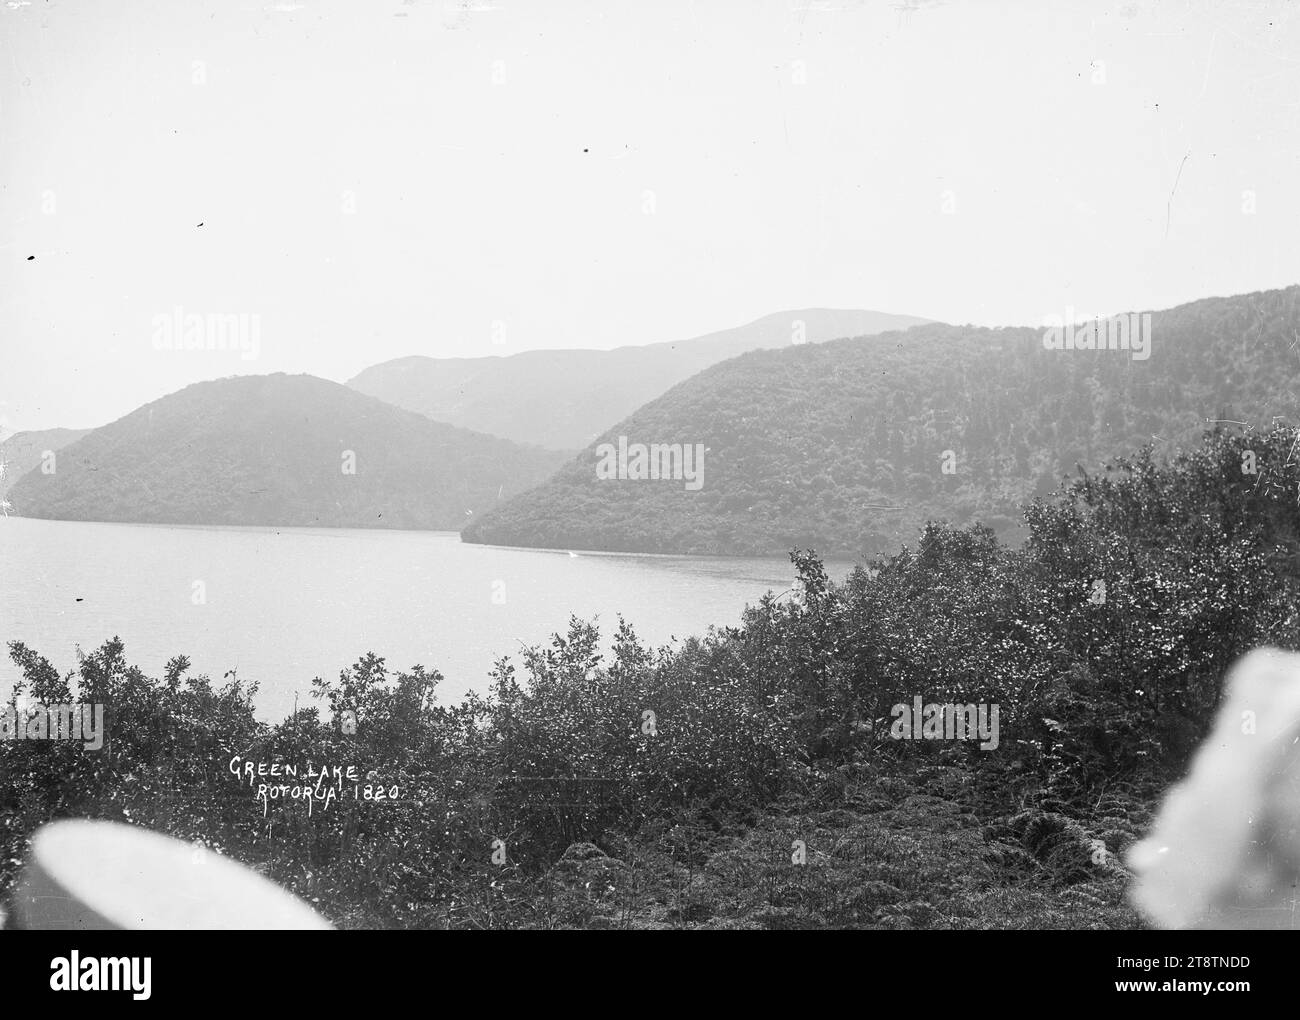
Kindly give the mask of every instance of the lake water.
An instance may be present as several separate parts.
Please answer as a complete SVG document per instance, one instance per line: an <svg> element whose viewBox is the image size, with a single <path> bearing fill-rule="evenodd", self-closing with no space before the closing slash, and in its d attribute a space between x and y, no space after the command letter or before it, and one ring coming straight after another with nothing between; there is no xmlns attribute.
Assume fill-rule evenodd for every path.
<svg viewBox="0 0 1300 1020"><path fill-rule="evenodd" d="M370 650L383 657L392 671L420 664L444 674L438 700L451 704L472 688L486 692L492 661L508 653L518 666L520 646L545 642L554 631L565 632L570 615L599 619L603 639L613 635L620 612L643 640L657 646L739 621L742 609L770 590L785 592L795 579L789 559L746 559L518 550L462 544L455 533L331 529L188 527L51 521L0 517L0 643L19 638L65 673L76 665L75 647L89 652L114 635L123 638L127 660L155 678L174 654L188 655L194 673L207 673L218 685L228 669L260 685L256 706L261 717L276 722L292 711L296 692L301 705L317 704L309 695L313 676L333 677ZM1 647L0 690L7 690L18 672ZM841 580L852 564L827 563L830 575Z"/></svg>

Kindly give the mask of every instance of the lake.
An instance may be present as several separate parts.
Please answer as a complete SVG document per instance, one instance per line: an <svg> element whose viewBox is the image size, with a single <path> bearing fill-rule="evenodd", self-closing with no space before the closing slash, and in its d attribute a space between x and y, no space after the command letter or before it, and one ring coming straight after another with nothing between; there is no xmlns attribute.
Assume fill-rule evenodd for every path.
<svg viewBox="0 0 1300 1020"><path fill-rule="evenodd" d="M462 544L455 533L337 529L171 526L53 521L0 517L0 640L20 639L65 673L76 666L75 647L89 653L115 634L124 640L127 661L157 678L172 655L188 655L194 673L207 673L219 687L225 671L261 685L256 702L260 718L277 722L299 705L317 704L309 695L313 676L333 677L370 650L383 657L394 672L419 664L444 674L437 696L442 703L456 702L471 688L486 693L492 662L507 654L520 666L519 649L566 630L570 615L598 619L604 640L613 635L620 612L642 640L655 646L705 632L710 624L735 625L745 604L791 587L795 572L787 559L672 556L528 550ZM0 690L7 691L18 673L3 648ZM831 561L827 572L841 580L853 565Z"/></svg>

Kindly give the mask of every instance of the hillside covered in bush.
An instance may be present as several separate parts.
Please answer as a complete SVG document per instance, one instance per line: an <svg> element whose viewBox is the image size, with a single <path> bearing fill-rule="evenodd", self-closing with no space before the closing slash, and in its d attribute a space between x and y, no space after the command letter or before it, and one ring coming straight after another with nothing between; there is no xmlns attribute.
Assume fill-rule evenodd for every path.
<svg viewBox="0 0 1300 1020"><path fill-rule="evenodd" d="M438 423L321 378L282 374L241 376L190 385L85 435L59 450L49 474L36 467L16 481L8 495L16 514L36 518L154 523L358 527L458 530L470 516L547 477L562 458L559 454Z"/></svg>
<svg viewBox="0 0 1300 1020"><path fill-rule="evenodd" d="M707 369L636 411L542 484L469 524L461 533L464 541L548 548L754 555L812 546L828 557L892 553L930 519L985 523L1007 541L1024 538L1018 507L1029 498L1049 492L1079 464L1092 471L1112 456L1153 442L1160 457L1195 444L1209 421L1230 419L1268 428L1276 416L1294 423L1300 379L1300 286L1280 290L1204 300L1151 314L1149 357L1135 360L1130 350L1045 350L1043 329L924 325L902 333L750 353ZM694 492L680 481L598 477L598 443L616 444L621 435L630 443L703 446L703 484Z"/></svg>
<svg viewBox="0 0 1300 1020"><path fill-rule="evenodd" d="M489 695L439 706L436 671L418 665L394 675L374 654L314 686L321 702L272 727L255 719L249 692L234 678L218 689L176 657L160 680L145 677L112 640L64 676L34 650L14 641L9 650L24 679L18 695L49 703L78 699L108 704L106 748L94 754L60 741L0 741L0 896L8 893L32 832L47 819L78 814L144 824L254 865L345 926L456 927L1131 927L1141 922L1128 906L1122 855L1147 825L1154 804L1209 727L1230 662L1263 643L1296 649L1300 607L1300 460L1295 429L1216 431L1166 464L1148 450L1026 507L1024 547L1009 549L986 527L929 526L915 545L830 583L815 553L796 550L797 594L763 597L736 627L712 630L675 648L648 649L621 620L612 657L603 660L595 626L576 620L548 645L497 663ZM317 803L257 796L235 768L249 762L353 766L360 785L394 794ZM987 751L968 741L894 739L891 707L915 699L1000 706L999 743Z"/></svg>

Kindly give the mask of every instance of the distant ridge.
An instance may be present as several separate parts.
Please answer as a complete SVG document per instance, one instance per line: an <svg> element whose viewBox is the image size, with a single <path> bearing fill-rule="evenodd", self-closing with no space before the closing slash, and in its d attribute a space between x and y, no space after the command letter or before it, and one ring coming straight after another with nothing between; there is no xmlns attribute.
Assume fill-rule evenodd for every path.
<svg viewBox="0 0 1300 1020"><path fill-rule="evenodd" d="M536 350L502 357L454 358L405 357L369 367L347 382L347 386L439 421L553 449L573 451L583 447L612 424L702 369L746 352L908 328L929 320L871 311L804 309L772 314L742 326L687 340L603 350Z"/></svg>
<svg viewBox="0 0 1300 1020"><path fill-rule="evenodd" d="M0 479L0 497L4 496L17 482L22 475L39 466L45 451L58 451L88 434L91 430L81 429L52 428L52 429L18 432L0 442L0 462L4 462L5 470Z"/></svg>

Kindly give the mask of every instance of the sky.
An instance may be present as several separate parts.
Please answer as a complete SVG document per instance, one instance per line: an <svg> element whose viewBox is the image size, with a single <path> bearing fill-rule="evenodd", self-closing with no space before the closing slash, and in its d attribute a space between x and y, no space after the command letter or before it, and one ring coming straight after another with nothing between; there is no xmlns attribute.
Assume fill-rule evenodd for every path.
<svg viewBox="0 0 1300 1020"><path fill-rule="evenodd" d="M1295 2L808 0L581 2L574 0L368 0L280 2L3 0L0 4L0 430L95 426L193 382L243 373L306 372L342 383L367 366L400 356L477 357L556 347L605 348L687 338L795 307L862 308L979 325L1041 325L1046 317L1146 309L1300 283L1300 20ZM232 349L184 349L186 323L240 315Z"/></svg>

